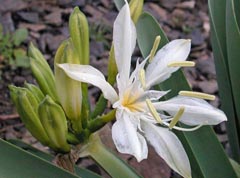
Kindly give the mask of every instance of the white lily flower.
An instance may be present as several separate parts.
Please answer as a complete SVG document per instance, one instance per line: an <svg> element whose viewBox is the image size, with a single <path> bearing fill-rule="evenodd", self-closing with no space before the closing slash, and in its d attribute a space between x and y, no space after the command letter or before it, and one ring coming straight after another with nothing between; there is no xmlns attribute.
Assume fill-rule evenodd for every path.
<svg viewBox="0 0 240 178"><path fill-rule="evenodd" d="M102 90L104 97L112 103L113 107L117 109L116 114L116 121L113 125L112 130L112 138L119 152L134 155L138 161L140 161L147 158L148 150L146 140L154 147L156 151L166 162L172 169L184 177L191 177L191 173L190 164L186 153L181 143L177 137L170 129L185 130L190 131L195 129L202 125L209 124L217 124L227 119L223 112L210 106L205 100L180 96L167 101L158 102L159 98L165 95L168 91L161 91L149 90L152 86L169 78L173 72L179 69L180 63L186 60L190 50L190 40L181 39L172 41L158 51L152 61L146 68L146 73L144 69L147 59L140 63L138 62L134 71L130 74L131 56L136 43L136 30L130 16L130 11L127 2L119 13L114 23L113 40L116 62L118 70L117 80L118 94L109 83L108 84L101 72L94 68L88 65L62 64L58 65L67 73L67 75L75 80L88 83L97 86ZM175 126L178 120L189 125L199 125L195 128L191 129L186 129ZM165 116L163 111L166 111L169 115ZM156 125L157 123L162 125L163 127Z"/></svg>

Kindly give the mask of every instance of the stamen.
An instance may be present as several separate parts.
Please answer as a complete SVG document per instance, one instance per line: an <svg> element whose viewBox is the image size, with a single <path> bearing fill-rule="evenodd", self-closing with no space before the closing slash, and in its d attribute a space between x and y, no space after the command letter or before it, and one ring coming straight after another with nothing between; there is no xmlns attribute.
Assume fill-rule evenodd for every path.
<svg viewBox="0 0 240 178"><path fill-rule="evenodd" d="M154 107L150 100L151 99L146 99L146 101L148 108L150 111L150 112L157 122L161 124L162 123L163 123L162 119L161 118Z"/></svg>
<svg viewBox="0 0 240 178"><path fill-rule="evenodd" d="M211 100L215 100L215 96L213 95L208 94L199 92L185 91L181 91L180 90L179 95L184 96L193 97L202 99Z"/></svg>
<svg viewBox="0 0 240 178"><path fill-rule="evenodd" d="M171 67L194 67L195 66L195 62L191 61L175 61L168 63L168 65L166 66Z"/></svg>
<svg viewBox="0 0 240 178"><path fill-rule="evenodd" d="M190 131L194 131L198 129L204 125L198 125L198 126L190 128L181 128L183 127L174 126L173 129L180 131L186 131L186 132ZM165 122L162 123L162 124L168 127L171 125Z"/></svg>
<svg viewBox="0 0 240 178"><path fill-rule="evenodd" d="M145 70L143 69L141 69L139 73L139 76L141 84L144 90L146 89L146 85L145 74Z"/></svg>
<svg viewBox="0 0 240 178"><path fill-rule="evenodd" d="M177 123L180 119L184 112L185 108L184 107L180 107L180 108L172 120L169 125L169 129L172 129Z"/></svg>
<svg viewBox="0 0 240 178"><path fill-rule="evenodd" d="M173 127L175 130L184 131L188 131L186 132L190 131L194 131L198 129L204 125L198 125L198 126L191 128L183 128L175 126Z"/></svg>
<svg viewBox="0 0 240 178"><path fill-rule="evenodd" d="M150 53L149 62L151 62L158 48L161 38L160 36L157 36L155 39L153 46Z"/></svg>

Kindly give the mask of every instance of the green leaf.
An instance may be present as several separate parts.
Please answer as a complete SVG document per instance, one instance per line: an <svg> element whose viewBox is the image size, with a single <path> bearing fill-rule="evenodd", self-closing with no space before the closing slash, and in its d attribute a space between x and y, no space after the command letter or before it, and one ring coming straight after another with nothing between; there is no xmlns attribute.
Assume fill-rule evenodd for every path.
<svg viewBox="0 0 240 178"><path fill-rule="evenodd" d="M230 76L230 80L232 85L232 89L234 100L238 121L236 121L239 125L238 124L238 129L240 129L240 82L239 78L240 74L240 71L238 66L240 65L240 32L235 11L235 7L234 0L229 0L227 1L226 14L226 34L228 62L228 67Z"/></svg>
<svg viewBox="0 0 240 178"><path fill-rule="evenodd" d="M106 148L104 144L101 141L100 137L96 134L92 134L89 139L87 144L84 146L84 150L80 153L80 156L91 156L99 165L103 167L108 174L113 178L141 178L141 176L136 173L134 169L124 161L122 160L117 156Z"/></svg>
<svg viewBox="0 0 240 178"><path fill-rule="evenodd" d="M15 59L16 66L18 67L22 67L26 68L30 67L30 63L29 59L26 55L26 51L20 48L16 49L13 50L13 51Z"/></svg>
<svg viewBox="0 0 240 178"><path fill-rule="evenodd" d="M229 177L233 178L236 177L235 173L222 147L213 131L210 126L206 126L193 132L175 132L183 144L186 151L190 160L192 170L192 174L193 178L202 178L225 177ZM157 35L161 35L161 42L160 46L164 45L168 40L166 36L156 21L152 16L147 13L143 13L140 17L137 24L137 28L138 44L144 57L145 57L149 54L155 38ZM190 89L190 88L181 70L174 73L170 79L158 86L160 89L164 90L171 89L172 96L177 95L178 91L183 90Z"/></svg>
<svg viewBox="0 0 240 178"><path fill-rule="evenodd" d="M19 140L9 140L7 141L17 146L34 155L37 157L39 157L44 160L45 160L50 163L55 158L52 155L48 154L37 149ZM86 169L75 166L75 170L77 175L84 178L101 178L101 176L97 175L97 174Z"/></svg>
<svg viewBox="0 0 240 178"><path fill-rule="evenodd" d="M1 23L0 25L0 40L2 40L3 36L3 27Z"/></svg>
<svg viewBox="0 0 240 178"><path fill-rule="evenodd" d="M238 132L239 128L237 124L236 108L234 102L228 66L229 64L227 57L228 56L227 52L226 35L226 1L210 0L208 2L209 6L209 10L211 26L211 38L214 55L216 68L217 78L219 88L219 92L222 103L222 108L226 114L228 118L227 127L229 140L232 152L232 156L236 161L240 161L240 156L239 147L240 145L238 136Z"/></svg>
<svg viewBox="0 0 240 178"><path fill-rule="evenodd" d="M80 178L64 170L59 168L47 161L34 155L23 150L1 139L0 140L0 149L1 147L0 155L1 159L0 160L0 177L7 178L34 178L32 177L41 178L41 177L48 178Z"/></svg>
<svg viewBox="0 0 240 178"><path fill-rule="evenodd" d="M236 173L238 178L240 178L240 165L235 161L231 159L230 160L230 161Z"/></svg>
<svg viewBox="0 0 240 178"><path fill-rule="evenodd" d="M22 42L26 40L28 36L28 32L27 29L23 28L16 30L12 37L13 42L15 46L19 46Z"/></svg>
<svg viewBox="0 0 240 178"><path fill-rule="evenodd" d="M236 22L238 26L239 29L240 27L240 7L239 9L240 5L240 0L236 0L232 1L234 2L234 11L236 19Z"/></svg>

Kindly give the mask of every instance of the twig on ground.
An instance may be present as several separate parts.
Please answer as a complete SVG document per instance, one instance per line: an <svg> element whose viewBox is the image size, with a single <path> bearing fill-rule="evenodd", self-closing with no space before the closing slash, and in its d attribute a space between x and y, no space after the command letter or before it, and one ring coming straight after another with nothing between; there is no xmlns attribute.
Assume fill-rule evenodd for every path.
<svg viewBox="0 0 240 178"><path fill-rule="evenodd" d="M4 120L15 119L19 118L19 115L17 114L11 114L7 115L0 115L0 120Z"/></svg>

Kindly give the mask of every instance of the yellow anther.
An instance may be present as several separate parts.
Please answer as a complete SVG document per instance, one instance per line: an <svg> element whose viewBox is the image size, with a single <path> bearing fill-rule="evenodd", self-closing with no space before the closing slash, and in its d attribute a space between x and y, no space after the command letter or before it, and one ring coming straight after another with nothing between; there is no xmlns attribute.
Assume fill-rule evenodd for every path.
<svg viewBox="0 0 240 178"><path fill-rule="evenodd" d="M160 36L157 36L155 39L153 46L150 53L149 62L151 62L158 48L161 38Z"/></svg>
<svg viewBox="0 0 240 178"><path fill-rule="evenodd" d="M177 123L180 119L184 112L185 108L184 107L180 107L180 108L172 120L169 125L169 129L172 129Z"/></svg>
<svg viewBox="0 0 240 178"><path fill-rule="evenodd" d="M171 67L194 67L195 66L195 62L191 61L175 61L168 63L168 65L166 66Z"/></svg>
<svg viewBox="0 0 240 178"><path fill-rule="evenodd" d="M139 72L139 76L141 84L144 90L145 88L146 90L146 85L145 74L145 70L143 69L142 68Z"/></svg>
<svg viewBox="0 0 240 178"><path fill-rule="evenodd" d="M209 100L215 100L215 96L213 95L208 94L199 92L185 91L181 91L180 90L179 95L184 96L192 97L204 99Z"/></svg>
<svg viewBox="0 0 240 178"><path fill-rule="evenodd" d="M162 119L161 118L154 107L151 101L149 100L151 99L146 99L146 102L149 110L152 115L158 123L162 123Z"/></svg>

